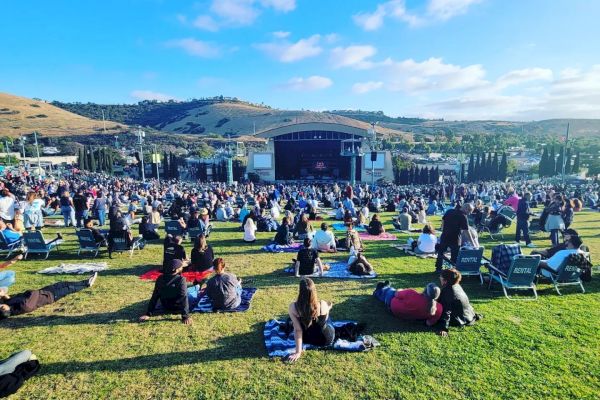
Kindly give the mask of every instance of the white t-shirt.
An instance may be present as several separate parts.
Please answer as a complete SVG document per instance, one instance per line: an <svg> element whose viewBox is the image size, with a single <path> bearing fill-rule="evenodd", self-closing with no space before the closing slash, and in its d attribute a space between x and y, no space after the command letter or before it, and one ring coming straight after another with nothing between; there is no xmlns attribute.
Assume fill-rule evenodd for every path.
<svg viewBox="0 0 600 400"><path fill-rule="evenodd" d="M244 236L243 240L247 242L251 242L255 240L256 240L255 231L256 233L256 225L253 220L252 218L248 218L244 226Z"/></svg>
<svg viewBox="0 0 600 400"><path fill-rule="evenodd" d="M433 234L427 234L423 233L419 236L418 240L418 244L419 242L418 248L421 252L426 253L434 253L435 251L435 246L437 242L437 237Z"/></svg>

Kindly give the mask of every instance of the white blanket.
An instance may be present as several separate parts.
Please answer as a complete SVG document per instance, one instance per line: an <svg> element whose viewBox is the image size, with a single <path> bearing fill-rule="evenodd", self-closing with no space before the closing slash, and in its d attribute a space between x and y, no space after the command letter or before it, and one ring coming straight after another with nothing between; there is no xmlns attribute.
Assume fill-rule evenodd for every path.
<svg viewBox="0 0 600 400"><path fill-rule="evenodd" d="M45 269L38 272L40 274L83 274L107 270L109 268L106 262L101 262L99 263L93 263L71 264L61 264L56 267L50 267Z"/></svg>

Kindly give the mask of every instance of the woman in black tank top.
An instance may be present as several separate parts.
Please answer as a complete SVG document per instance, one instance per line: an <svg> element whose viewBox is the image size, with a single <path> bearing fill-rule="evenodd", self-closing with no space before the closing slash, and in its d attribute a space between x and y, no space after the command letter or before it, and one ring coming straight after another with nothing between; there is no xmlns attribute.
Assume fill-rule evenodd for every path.
<svg viewBox="0 0 600 400"><path fill-rule="evenodd" d="M319 346L328 346L334 343L335 337L335 329L329 322L329 312L331 308L331 303L319 300L317 294L314 282L309 278L303 278L300 282L299 294L296 302L290 304L289 310L289 314L294 326L294 334L296 345L296 352L288 357L288 361L294 362L301 356L302 352L303 343Z"/></svg>

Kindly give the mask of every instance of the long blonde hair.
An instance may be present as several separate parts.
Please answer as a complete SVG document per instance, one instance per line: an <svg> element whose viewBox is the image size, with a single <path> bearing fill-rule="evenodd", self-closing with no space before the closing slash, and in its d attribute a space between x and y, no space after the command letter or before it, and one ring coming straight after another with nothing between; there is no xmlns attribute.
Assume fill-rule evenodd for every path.
<svg viewBox="0 0 600 400"><path fill-rule="evenodd" d="M296 308L300 318L301 323L307 328L311 325L313 320L317 319L319 315L319 300L314 282L309 278L304 278L300 281L299 288L299 292L296 304Z"/></svg>

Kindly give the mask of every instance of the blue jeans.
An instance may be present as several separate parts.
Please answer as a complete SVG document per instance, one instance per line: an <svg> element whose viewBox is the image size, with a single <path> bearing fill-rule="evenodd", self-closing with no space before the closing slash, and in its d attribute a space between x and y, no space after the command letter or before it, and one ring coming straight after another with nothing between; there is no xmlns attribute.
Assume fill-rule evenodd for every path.
<svg viewBox="0 0 600 400"><path fill-rule="evenodd" d="M104 226L106 218L106 212L103 208L103 210L98 210L96 211L99 223L100 226Z"/></svg>
<svg viewBox="0 0 600 400"><path fill-rule="evenodd" d="M385 303L385 304L389 309L391 302L391 301L394 297L396 292L396 289L390 286L385 286L382 288L374 291L373 295L379 300Z"/></svg>
<svg viewBox="0 0 600 400"><path fill-rule="evenodd" d="M527 220L523 219L517 219L516 232L516 236L515 241L519 242L521 238L521 232L526 244L532 243L531 242L529 235L529 223Z"/></svg>
<svg viewBox="0 0 600 400"><path fill-rule="evenodd" d="M7 288L13 284L15 283L15 277L16 273L15 272L10 270L5 270L7 271L0 271L0 288Z"/></svg>
<svg viewBox="0 0 600 400"><path fill-rule="evenodd" d="M65 225L65 227L68 227L70 223L71 225L72 226L76 226L77 223L75 217L75 212L73 208L74 207L68 206L66 207L61 207L61 212L63 216Z"/></svg>
<svg viewBox="0 0 600 400"><path fill-rule="evenodd" d="M88 214L88 210L82 210L84 211L79 211L75 212L75 216L77 228L80 228L84 226L84 220L87 219Z"/></svg>
<svg viewBox="0 0 600 400"><path fill-rule="evenodd" d="M557 229L552 229L550 232L550 238L553 246L557 246L559 243L559 230Z"/></svg>

